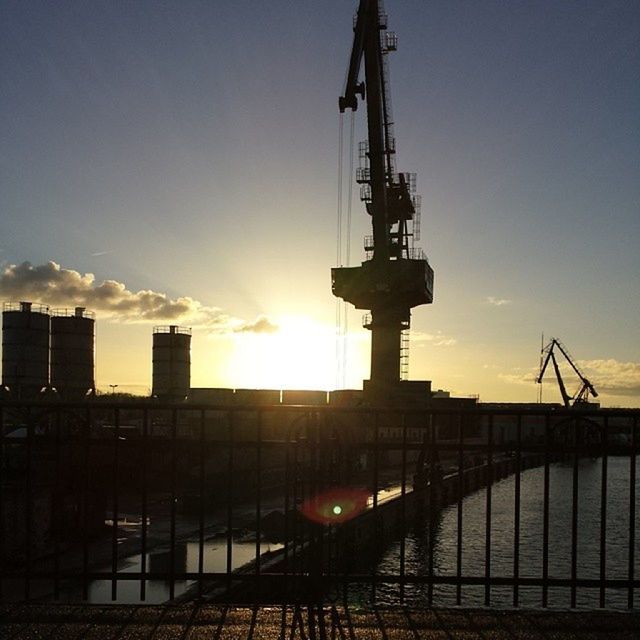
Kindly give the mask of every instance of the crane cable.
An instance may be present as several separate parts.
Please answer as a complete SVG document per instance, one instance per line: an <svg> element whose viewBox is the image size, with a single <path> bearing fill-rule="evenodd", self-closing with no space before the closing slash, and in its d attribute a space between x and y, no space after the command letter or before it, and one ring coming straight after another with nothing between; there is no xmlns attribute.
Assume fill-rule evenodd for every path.
<svg viewBox="0 0 640 640"><path fill-rule="evenodd" d="M354 133L355 113L351 110L350 125L349 158L349 171L348 190L347 209L346 232L346 266L350 266L352 202L353 198L354 148ZM343 302L344 331L343 348L343 371L342 386L346 388L346 376L348 357L348 349L349 321L347 303Z"/></svg>
<svg viewBox="0 0 640 640"><path fill-rule="evenodd" d="M343 196L343 132L344 126L342 111L339 115L338 167L337 220L336 255L336 266L342 267L342 246L343 208L342 204ZM335 347L336 372L335 387L339 388L342 377L342 354L341 345L342 323L342 301L336 297L335 317L336 329L335 333L336 339Z"/></svg>
<svg viewBox="0 0 640 640"><path fill-rule="evenodd" d="M344 119L342 112L339 116L338 168L337 228L336 247L336 262L339 267L349 266L351 257L351 231L353 188L354 159L355 116L352 110L350 120L349 143L349 173L347 186L347 198L346 217L344 213ZM336 299L336 388L346 386L346 376L348 353L348 310L346 301Z"/></svg>

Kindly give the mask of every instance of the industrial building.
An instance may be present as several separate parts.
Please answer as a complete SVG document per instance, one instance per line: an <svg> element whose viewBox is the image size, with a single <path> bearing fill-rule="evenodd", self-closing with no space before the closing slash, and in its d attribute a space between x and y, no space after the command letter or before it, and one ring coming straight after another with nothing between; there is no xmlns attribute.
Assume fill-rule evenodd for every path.
<svg viewBox="0 0 640 640"><path fill-rule="evenodd" d="M64 398L73 398L82 397L95 390L94 367L95 335L95 315L81 306L74 309L56 309L51 312L51 385Z"/></svg>
<svg viewBox="0 0 640 640"><path fill-rule="evenodd" d="M11 391L13 395L20 398L33 396L49 385L50 319L48 306L24 301L19 303L11 302L3 304L2 351L2 384Z"/></svg>
<svg viewBox="0 0 640 640"><path fill-rule="evenodd" d="M77 399L95 391L94 369L95 365L95 317L83 307L50 310L46 305L22 301L5 303L3 307L2 352L2 384L15 398L31 398L45 390L54 390L64 399Z"/></svg>
<svg viewBox="0 0 640 640"><path fill-rule="evenodd" d="M190 387L190 363L191 329L174 325L155 327L153 331L153 344L152 351L153 355L152 396L166 400L183 400L188 396Z"/></svg>

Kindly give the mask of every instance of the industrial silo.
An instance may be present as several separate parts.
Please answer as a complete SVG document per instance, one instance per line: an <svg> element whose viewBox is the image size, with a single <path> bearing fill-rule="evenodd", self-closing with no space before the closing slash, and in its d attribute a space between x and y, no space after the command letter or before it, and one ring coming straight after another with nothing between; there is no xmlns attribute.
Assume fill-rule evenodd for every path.
<svg viewBox="0 0 640 640"><path fill-rule="evenodd" d="M153 333L153 369L152 394L159 398L169 400L182 400L188 395L190 387L190 357L191 329L173 325L167 326L155 327Z"/></svg>
<svg viewBox="0 0 640 640"><path fill-rule="evenodd" d="M95 315L81 306L71 310L57 309L52 311L51 320L51 386L55 388L63 398L76 398L83 397L89 392L95 390L94 371Z"/></svg>
<svg viewBox="0 0 640 640"><path fill-rule="evenodd" d="M13 302L3 304L3 333L2 378L3 386L7 386L16 397L28 397L41 391L49 382L49 331L50 319L48 306L26 302L13 303Z"/></svg>

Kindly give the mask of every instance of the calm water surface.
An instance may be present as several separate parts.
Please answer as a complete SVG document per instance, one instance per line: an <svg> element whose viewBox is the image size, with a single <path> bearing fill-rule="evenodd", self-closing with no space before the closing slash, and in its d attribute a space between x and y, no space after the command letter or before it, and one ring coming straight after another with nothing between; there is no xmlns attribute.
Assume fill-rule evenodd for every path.
<svg viewBox="0 0 640 640"><path fill-rule="evenodd" d="M606 579L627 579L629 552L629 457L610 457L607 462ZM600 548L602 459L585 459L580 461L579 470L577 569L578 578L600 578ZM571 463L557 463L550 466L549 507L549 577L571 578L571 531L573 468ZM543 490L544 468L523 471L521 479L520 572L521 577L541 577L543 562ZM493 484L491 518L491 576L513 576L514 538L515 476ZM485 556L486 489L483 489L463 499L462 576L485 576ZM457 505L450 505L442 511L434 528L434 573L442 575L456 575L457 539ZM405 538L406 574L428 574L428 523L422 530L413 532ZM380 572L399 573L400 541L390 547L377 567ZM433 591L435 605L455 605L456 586L436 585ZM542 590L538 587L520 587L520 606L542 606ZM462 605L484 605L484 587L468 586L462 588ZM577 588L577 606L593 608L599 604L599 589ZM570 607L570 588L549 588L549 607ZM491 587L491 605L512 606L513 587ZM640 496L640 475L636 483L636 513L635 576L640 575L640 509L637 503ZM606 608L627 608L627 590L606 589ZM409 602L427 603L427 586L406 585L405 593ZM384 603L393 604L400 602L398 586L383 585L376 596ZM636 604L640 599L640 593L636 593Z"/></svg>
<svg viewBox="0 0 640 640"><path fill-rule="evenodd" d="M227 553L226 536L205 540L203 551L205 572L225 572L227 567ZM197 572L199 560L199 542L188 542L175 544L175 572ZM255 542L238 542L234 541L232 545L232 566L234 570L254 560L256 548ZM162 603L170 599L169 581L147 580L145 603ZM89 585L89 602L103 604L111 603L111 580L94 580ZM158 549L146 554L146 571L168 571L170 566L169 549ZM140 582L135 581L118 581L118 602L127 603L140 603ZM124 573L141 571L141 555L137 554L121 562L118 571ZM180 596L196 581L175 580L175 595ZM260 550L261 554L281 548L280 544L261 543Z"/></svg>

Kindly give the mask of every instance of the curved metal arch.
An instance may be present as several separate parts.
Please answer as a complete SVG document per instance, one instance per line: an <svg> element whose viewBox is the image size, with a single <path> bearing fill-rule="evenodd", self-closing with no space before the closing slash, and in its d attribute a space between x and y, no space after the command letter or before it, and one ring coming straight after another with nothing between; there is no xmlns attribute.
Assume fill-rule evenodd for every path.
<svg viewBox="0 0 640 640"><path fill-rule="evenodd" d="M588 427L582 432L589 436L596 435L596 438L590 437L583 442L586 444L598 444L602 442L602 436L604 429L604 424L601 424L585 416L576 415L574 416L569 416L550 426L550 432L553 434L561 433L561 429L565 429L571 433L573 437L570 439L566 438L561 442L566 443L570 440L577 441L577 429L584 423ZM555 437L553 442L558 442Z"/></svg>

